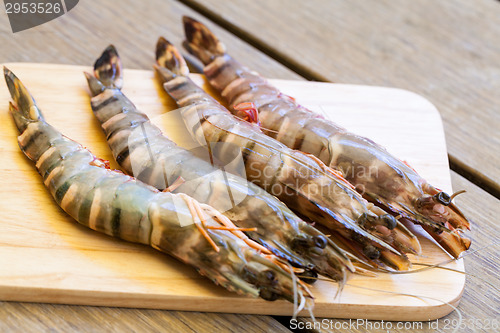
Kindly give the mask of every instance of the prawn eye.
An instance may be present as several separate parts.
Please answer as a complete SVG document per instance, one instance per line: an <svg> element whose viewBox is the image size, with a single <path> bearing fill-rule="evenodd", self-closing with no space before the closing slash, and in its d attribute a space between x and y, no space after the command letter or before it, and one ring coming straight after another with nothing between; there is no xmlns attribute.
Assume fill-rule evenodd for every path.
<svg viewBox="0 0 500 333"><path fill-rule="evenodd" d="M446 206L448 206L451 202L451 198L447 193L443 192L436 193L433 197L436 201Z"/></svg>
<svg viewBox="0 0 500 333"><path fill-rule="evenodd" d="M313 237L313 241L315 246L321 249L323 249L326 247L327 243L327 239L322 235L318 235Z"/></svg>
<svg viewBox="0 0 500 333"><path fill-rule="evenodd" d="M395 217L389 214L386 214L379 216L379 218L382 222L384 226L386 226L389 230L393 230L397 225L397 221Z"/></svg>
<svg viewBox="0 0 500 333"><path fill-rule="evenodd" d="M260 273L259 274L258 279L258 283L262 285L275 285L279 282L276 280L276 276L274 272L270 270L267 270Z"/></svg>
<svg viewBox="0 0 500 333"><path fill-rule="evenodd" d="M318 275L315 271L311 270L307 270L297 275L301 280L309 284L312 284L316 282L317 280Z"/></svg>
<svg viewBox="0 0 500 333"><path fill-rule="evenodd" d="M366 256L370 259L374 260L379 258L380 256L380 252L377 248L370 244L368 244L364 249L363 251Z"/></svg>

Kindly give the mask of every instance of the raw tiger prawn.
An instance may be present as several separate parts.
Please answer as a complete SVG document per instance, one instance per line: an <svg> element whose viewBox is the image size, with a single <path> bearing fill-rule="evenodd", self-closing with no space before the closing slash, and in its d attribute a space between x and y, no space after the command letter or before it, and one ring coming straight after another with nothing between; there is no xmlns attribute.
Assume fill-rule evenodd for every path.
<svg viewBox="0 0 500 333"><path fill-rule="evenodd" d="M157 69L159 76L164 82L164 88L183 110L184 120L194 135L200 142L217 143L221 142L233 144L242 149L242 155L245 163L247 179L255 183L277 197L299 214L327 228L333 239L357 257L376 265L383 263L397 269L409 269L410 263L404 252L418 253L421 249L418 241L401 223L381 209L367 202L355 191L347 181L316 158L300 152L292 150L264 134L257 128L232 116L226 109L200 88L187 76L188 72L183 60L173 46L164 39L159 39L156 52L158 64ZM223 157L229 151L222 149L217 153Z"/></svg>
<svg viewBox="0 0 500 333"><path fill-rule="evenodd" d="M4 74L10 93L15 104L10 103L10 112L19 131L18 142L22 151L35 165L50 193L61 208L81 224L102 233L129 241L149 245L162 252L169 254L183 262L192 266L201 274L227 289L237 293L270 300L281 298L304 305L306 297L313 298L305 283L293 277L293 271L276 257L264 251L255 242L247 241L240 235L240 231L230 220L219 213L211 206L203 204L184 194L163 193L154 188L120 172L108 169L105 163L79 144L67 138L46 122L40 110L26 88L12 72L4 67Z"/></svg>
<svg viewBox="0 0 500 333"><path fill-rule="evenodd" d="M310 277L315 278L318 273L343 283L348 273L354 269L344 252L318 230L303 221L290 211L287 206L257 186L236 175L223 172L218 168L194 155L189 151L179 146L162 134L161 130L150 122L146 114L138 110L134 105L121 91L123 80L122 65L116 49L110 45L94 64L94 75L86 74L92 96L91 105L94 113L106 134L108 143L116 160L124 171L140 180L161 190L169 189L175 193L184 193L203 203L211 205L241 228L253 239L262 244L262 251L272 253L298 268L305 270L299 276L305 278Z"/></svg>
<svg viewBox="0 0 500 333"><path fill-rule="evenodd" d="M330 121L298 104L294 99L281 93L278 89L270 84L263 77L243 66L226 53L225 47L209 29L199 22L188 17L183 17L186 39L185 47L205 64L204 72L209 82L222 96L227 102L233 114L262 126L263 132L289 147L315 156L328 166L340 172L351 183L361 190L365 198L404 220L421 225L445 250L456 258L470 247L470 240L460 236L460 232L470 228L470 224L458 208L452 203L452 199L460 192L450 195L435 188L404 162L393 156L384 148L371 140L349 132ZM360 170L377 170L377 172L357 172Z"/></svg>

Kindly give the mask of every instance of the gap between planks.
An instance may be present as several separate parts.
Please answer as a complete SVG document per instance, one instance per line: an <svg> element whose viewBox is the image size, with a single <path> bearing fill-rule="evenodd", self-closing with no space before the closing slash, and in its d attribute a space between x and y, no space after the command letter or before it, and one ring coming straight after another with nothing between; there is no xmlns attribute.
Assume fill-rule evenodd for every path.
<svg viewBox="0 0 500 333"><path fill-rule="evenodd" d="M286 67L306 79L311 81L328 82L332 82L320 74L313 71L297 62L287 55L277 50L271 46L261 41L252 34L240 28L227 20L219 14L211 10L206 6L192 0L177 0L180 2L204 16L213 23L226 30L253 47Z"/></svg>
<svg viewBox="0 0 500 333"><path fill-rule="evenodd" d="M498 187L492 179L486 177L482 177L473 169L458 159L448 154L450 169L454 171L472 183L491 195L497 199L500 199L500 187Z"/></svg>
<svg viewBox="0 0 500 333"><path fill-rule="evenodd" d="M260 40L254 35L245 30L240 28L229 21L218 13L213 11L205 5L193 0L177 0L180 2L204 16L213 23L226 30L247 43L302 77L311 81L328 82L332 82L319 73L309 68L302 65L286 54L274 48L270 45ZM496 198L500 200L500 187L493 180L465 164L457 157L448 153L450 169L457 173ZM199 66L193 65L198 69Z"/></svg>

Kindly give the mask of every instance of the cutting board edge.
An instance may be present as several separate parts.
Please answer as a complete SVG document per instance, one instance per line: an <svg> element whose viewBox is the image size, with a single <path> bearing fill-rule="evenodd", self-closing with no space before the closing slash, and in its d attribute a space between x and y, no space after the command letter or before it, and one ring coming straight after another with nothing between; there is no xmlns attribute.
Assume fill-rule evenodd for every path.
<svg viewBox="0 0 500 333"><path fill-rule="evenodd" d="M182 296L161 296L148 294L136 293L101 291L93 291L93 295L88 294L88 291L50 288L0 286L0 299L4 301L13 301L17 302L96 306L171 310L172 311L184 311L265 315L293 316L293 305L285 301L275 301L283 303L284 307L275 307L274 302L254 307L250 305L246 306L240 305L235 308L235 304L221 302L220 297L207 298L203 296L198 297L194 296L186 298ZM455 310L463 294L463 289L459 296L446 303L436 305L408 306L401 305L397 306L379 305L374 310L370 304L346 304L342 303L326 304L319 304L313 311L316 318L343 319L359 319L393 321L423 321L439 319ZM298 316L309 317L308 310L302 310ZM213 301L219 301L218 309L214 312ZM192 302L196 302L196 309L193 309ZM250 303L255 299L247 298ZM141 301L143 302L140 306L136 305Z"/></svg>
<svg viewBox="0 0 500 333"><path fill-rule="evenodd" d="M74 297L74 295L60 295L61 299L60 304L64 296L68 298L68 303L74 304L85 304L101 306L106 306L104 305L113 306L127 306L118 304L113 305L113 301L116 301L118 303L123 300L123 295L120 291L120 293L105 291L104 293L110 297L113 295L121 295L122 298L117 300L114 298L110 300L106 298L103 302L107 304L91 304L88 302L78 303L74 303L75 300L80 301L79 299ZM364 309L361 311L367 312L367 307L374 305L339 304L340 308L335 314L335 318L354 318L347 315L351 310L341 309L345 307L352 309L356 307L359 309ZM82 70L91 68L90 66L68 65L50 64L46 64L24 63L8 63L4 65L11 66L23 66L27 65L29 66L38 67L41 65L45 65L48 67L53 66L57 66L71 68L77 68ZM259 308L256 310L250 309L243 311L238 311L238 313L270 314L278 314L276 313L284 310L280 309L277 312L275 308L273 311L268 313L263 311L264 308ZM440 313L440 317L445 315L454 309L448 307L445 303L441 305L426 307L435 311L444 307L447 308ZM23 295L27 295L30 294L31 298L30 300L33 301L33 292L37 296L43 297L43 295L36 294L36 289L31 288L21 287L25 289ZM179 308L179 310L200 311L213 311L208 304L206 310L194 310L191 308ZM165 298L170 300L179 298L177 297L179 296L171 295L166 296L160 296L164 298L162 298L161 302L166 302ZM138 295L144 295L142 294L130 294L130 293L126 295L136 295L133 297L129 297L129 300L139 302L141 298L137 298ZM460 294L456 297L457 303L460 299L461 295L463 294L463 290L465 286L465 281L464 279L462 284L461 282L461 290ZM398 307L408 309L422 310L422 307L416 306L417 307L400 306L396 306ZM221 312L235 313L234 306L231 306L229 310L225 311L224 310L218 311ZM378 318L376 314L372 317L368 317L367 319L383 319L387 320L388 316ZM394 312L394 307L381 305L377 305L377 307L390 309ZM153 71L146 70L126 69L132 71L152 72ZM194 74L192 75L204 80L204 76L200 74ZM392 320L409 320L407 315L403 318L397 318ZM317 82L320 84L331 85L335 85L337 86L341 84L325 83ZM402 89L390 88L384 88L382 89L395 90L399 90L409 92ZM39 300L45 302L54 302L54 300ZM439 116L437 109L433 106L433 113L435 109L436 114ZM128 306L132 307L137 307L137 303L132 304ZM442 124L441 118L439 117L440 125L441 129L443 127ZM86 84L82 74L82 85ZM0 297L4 297L0 287ZM153 305L147 308L159 308ZM365 86L363 87L376 88L380 88L378 87ZM298 81L302 84L308 84L308 82L302 82ZM329 308L328 312L330 313L334 310L330 309ZM45 288L46 292L52 288ZM282 314L286 315L290 315L291 313L284 313ZM355 86L360 87L359 85L347 85L350 86ZM450 308L448 312L444 313L448 308ZM317 317L321 317L321 313L319 313ZM95 303L100 303L98 299ZM348 313L344 317L343 313ZM417 320L426 320L424 319L414 319ZM359 312L358 314L355 318L359 317ZM311 83L316 85L316 82ZM54 290L61 290L59 289L51 289ZM24 301L19 299L15 300ZM180 300L178 303L182 303ZM318 308L322 308L319 305ZM293 81L287 81L290 82L295 82ZM410 92L412 94L417 95L411 92ZM84 291L78 291L81 292L86 292ZM417 96L424 98L418 95ZM441 133L443 136L445 135ZM322 311L318 309L320 312Z"/></svg>

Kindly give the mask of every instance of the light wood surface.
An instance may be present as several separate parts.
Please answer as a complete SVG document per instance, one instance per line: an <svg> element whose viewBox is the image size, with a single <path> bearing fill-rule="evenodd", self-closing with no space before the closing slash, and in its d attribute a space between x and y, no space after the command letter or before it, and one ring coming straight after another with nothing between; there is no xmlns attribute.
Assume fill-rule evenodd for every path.
<svg viewBox="0 0 500 333"><path fill-rule="evenodd" d="M136 309L101 307L30 303L0 302L0 331L5 332L73 332L77 331L84 332L236 332L290 332L285 327L271 317L265 316L193 312L169 311L145 309Z"/></svg>
<svg viewBox="0 0 500 333"><path fill-rule="evenodd" d="M470 174L500 194L500 87L498 59L500 52L500 5L498 1L486 0L471 1L463 0L445 1L421 0L417 1L391 0L378 1L367 4L364 0L348 1L327 1L319 0L290 2L286 0L225 1L215 0L184 0L226 26L299 72L314 80L396 87L416 92L429 99L442 114L450 158L454 166ZM251 67L269 77L264 67ZM227 50L232 53L233 47Z"/></svg>
<svg viewBox="0 0 500 333"><path fill-rule="evenodd" d="M2 135L0 145L4 153L2 192L11 192L8 204L0 214L0 219L11 222L0 225L0 298L7 300L205 311L283 315L292 315L292 304L283 301L271 302L237 296L212 285L193 270L146 247L113 240L76 224L58 208L43 186L31 163L24 158L16 143L16 135L7 111L9 96L5 86L0 93ZM415 94L395 89L281 80L273 82L287 93L296 95L302 104L322 112L327 116L386 145L394 154L407 161L438 187L451 191L442 125L437 111L429 102ZM339 299L335 299L336 285L320 280L312 288L315 299L314 314L321 317L382 319L387 320L423 320L441 317L454 309L445 303L457 304L462 292L465 280L462 274L444 270L429 270L424 272L402 275L379 274L376 278L356 276L351 280ZM90 68L59 65L13 63L7 65L28 87L45 115L47 121L73 139L81 143L101 158L112 159L103 135L91 111L83 71ZM172 102L160 89L152 71L128 70L125 74L124 92L173 139L179 131L176 124L168 123L160 116L167 108L173 109ZM449 257L428 239L422 239L423 258L412 258L415 262L440 263ZM407 118L406 126L400 126L398 131L387 131L393 124L393 119ZM460 260L447 266L456 269L464 269ZM436 292L436 281L446 281ZM25 210L25 201L34 209ZM203 83L203 78L197 75L197 81ZM362 289L375 287L376 291ZM408 290L417 297L408 296Z"/></svg>
<svg viewBox="0 0 500 333"><path fill-rule="evenodd" d="M312 69L341 75L332 79L338 82L404 87L420 93L437 105L440 113L444 107L451 111L451 118L443 114L447 141L450 146L450 132L457 133L470 122L489 122L496 117L485 111L498 105L498 89L477 90L500 84L496 63L492 65L485 60L498 50L497 13L500 9L500 2L492 0L439 2L423 1L392 5L388 2L324 1L298 2L280 7L280 13L270 19L261 11L248 11L249 2L231 7L239 19L232 25L223 24L230 18L221 10L193 10L174 0L150 0L144 2L129 0L81 1L70 13L36 28L12 34L4 11L0 11L0 62L18 61L91 65L97 55L109 42L134 52L121 55L129 68L150 69L153 58L151 50L158 35L163 35L178 45L182 37L180 15L190 15L210 25L238 59L272 78L303 79L297 72L310 79ZM288 331L290 318L261 316L83 306L71 306L32 303L0 302L0 331L15 332L37 331L54 332L170 331L223 332ZM491 153L481 140L475 140L464 153L464 159L458 152L452 156L453 168L475 182L478 186L452 171L453 189L466 188L468 193L456 198L474 224L472 249L481 243L488 244L498 240L498 221L500 201L486 192L494 193L488 183L480 181L483 165L491 167L486 156ZM498 251L498 245L464 258L466 266L475 276L468 276L465 292L457 309L469 320L499 318L500 292L488 285L500 285ZM298 66L306 51L277 53L274 43L297 45L308 43L311 38L322 42L324 34L327 39L343 37L339 49L346 63L332 71L331 64L338 64L334 54L327 54L317 62ZM441 29L437 35L461 36L467 32L474 36L460 44L469 45L470 53L448 47L445 40L441 52L431 52L440 46L434 43L435 36L427 32L427 13L436 13ZM395 61L392 56L407 49L404 32L409 30L408 23L422 44L432 44L428 51L411 57L411 62L400 59L390 76L378 76L385 71L382 65ZM329 34L322 30L296 35L296 31L304 31L316 24L318 7L332 14L327 21L342 22L342 27ZM274 34L274 25L291 11L295 11L291 22L280 21L282 32L270 45L262 39L268 32L257 29L262 23ZM367 49L376 55L376 65L361 72L354 56ZM424 75L423 68L431 67L430 74L440 65L438 72L448 80L434 79L431 86L421 81L412 86L415 77ZM390 36L376 53L375 34L387 26L386 22L396 22L402 16L402 24L391 24ZM257 16L256 25L238 25L239 20L248 20L247 16ZM449 124L456 119L454 111L468 114L468 120ZM434 93L443 90L457 90L452 99ZM477 163L472 167L462 161L470 161L469 151L477 153ZM340 332L374 332L361 326L357 329L341 329ZM461 330L465 332L495 332L478 328ZM266 3L266 10L281 2L274 0ZM437 330L424 326L419 332L431 333ZM459 319L457 311L442 319ZM416 332L411 329L394 329L390 332ZM440 321L438 332L449 332ZM493 179L500 179L498 169L493 171ZM443 6L453 6L444 12L437 13ZM484 238L476 239L475 234L480 231ZM359 11L370 14L360 19ZM218 0L226 6L231 6L231 2ZM465 83L463 71L470 75ZM414 6L421 6L417 16ZM463 61L464 65L447 65ZM464 135L464 141L472 136ZM9 194L2 194L2 200Z"/></svg>
<svg viewBox="0 0 500 333"><path fill-rule="evenodd" d="M184 37L182 22L182 15L190 15L199 19L205 18L179 2L171 0L159 0L138 2L134 0L109 0L105 2L96 0L79 1L77 6L64 16L37 27L14 34L10 30L7 17L4 11L0 11L0 38L2 42L0 62L26 62L67 64L88 66L93 64L97 57L107 45L112 43L120 50L130 50L121 56L130 69L151 69L154 62L154 48L159 36L163 36L179 47ZM269 57L222 29L215 27L214 30L237 50L235 54L248 60L251 65L264 67L272 78L297 79L301 77Z"/></svg>

